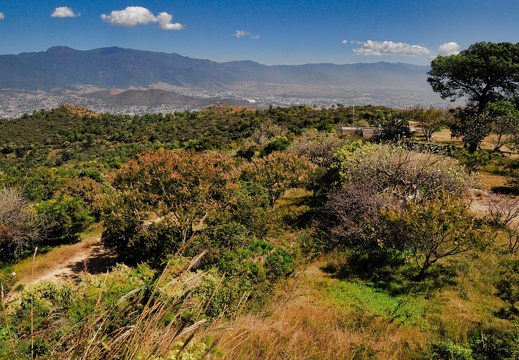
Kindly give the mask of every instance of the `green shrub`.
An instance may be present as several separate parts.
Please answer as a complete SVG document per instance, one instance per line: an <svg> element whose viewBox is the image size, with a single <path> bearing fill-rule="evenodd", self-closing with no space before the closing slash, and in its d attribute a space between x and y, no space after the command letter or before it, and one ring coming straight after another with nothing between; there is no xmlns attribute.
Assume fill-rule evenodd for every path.
<svg viewBox="0 0 519 360"><path fill-rule="evenodd" d="M496 284L496 288L497 290L496 295L504 301L506 305L500 309L498 315L504 318L519 318L519 312L518 304L519 300L519 260L511 259L503 259L500 264L501 271L500 272L500 279Z"/></svg>
<svg viewBox="0 0 519 360"><path fill-rule="evenodd" d="M473 360L472 354L472 350L463 346L455 344L449 339L443 343L437 344L433 344L431 348L432 352L432 356L431 359L438 360Z"/></svg>
<svg viewBox="0 0 519 360"><path fill-rule="evenodd" d="M93 223L94 219L90 211L81 199L74 198L66 195L63 195L58 198L42 202L36 205L38 212L47 219L50 224L50 231L49 238L57 241L60 243L73 243L80 240L80 234L85 230Z"/></svg>
<svg viewBox="0 0 519 360"><path fill-rule="evenodd" d="M517 329L509 330L494 328L487 328L483 329L477 329L470 332L468 336L470 346L473 352L473 356L474 360L515 359L519 358L519 334Z"/></svg>
<svg viewBox="0 0 519 360"><path fill-rule="evenodd" d="M265 263L265 267L268 279L272 281L276 281L280 279L284 278L294 273L295 269L294 260L292 255L286 250L280 247L278 247L271 253L267 257Z"/></svg>
<svg viewBox="0 0 519 360"><path fill-rule="evenodd" d="M291 146L292 142L285 137L283 136L276 136L275 138L268 142L260 152L260 156L265 156L270 154L275 151L283 151L287 149Z"/></svg>

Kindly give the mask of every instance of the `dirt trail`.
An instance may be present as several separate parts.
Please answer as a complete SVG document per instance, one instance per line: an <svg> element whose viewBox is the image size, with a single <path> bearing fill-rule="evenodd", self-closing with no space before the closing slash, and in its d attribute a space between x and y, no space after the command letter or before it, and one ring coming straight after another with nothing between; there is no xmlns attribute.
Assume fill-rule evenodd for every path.
<svg viewBox="0 0 519 360"><path fill-rule="evenodd" d="M70 280L75 282L79 281L81 274L84 273L97 274L107 272L116 262L116 254L112 251L105 248L100 241L100 235L96 235L76 244L69 246L67 255L55 263L44 267L39 265L37 258L34 273L24 276L19 280L18 284L32 284L44 280L49 280L53 281L62 280Z"/></svg>

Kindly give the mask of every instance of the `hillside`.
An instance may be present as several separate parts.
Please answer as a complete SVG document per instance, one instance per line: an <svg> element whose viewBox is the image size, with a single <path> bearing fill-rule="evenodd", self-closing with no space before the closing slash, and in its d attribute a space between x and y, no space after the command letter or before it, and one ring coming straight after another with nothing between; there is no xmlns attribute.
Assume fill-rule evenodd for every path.
<svg viewBox="0 0 519 360"><path fill-rule="evenodd" d="M0 55L0 89L49 90L56 88L71 89L80 84L84 84L106 88L149 87L152 83L163 82L175 86L211 89L220 89L231 88L245 84L270 84L299 86L303 88L317 86L346 87L358 89L378 89L423 90L427 88L425 79L429 66L384 63L340 65L326 64L317 64L293 66L266 66L250 61L237 61L222 63L186 57L174 53L170 54L119 48L115 47L81 51L65 47L54 47L44 52L24 53L17 55Z"/></svg>
<svg viewBox="0 0 519 360"><path fill-rule="evenodd" d="M379 143L343 136L337 131L342 124L364 123L390 131L407 112L386 107L364 106L348 107L315 108L308 106L260 109L220 105L197 111L137 116L101 114L69 105L48 111L44 110L0 122L0 270L2 317L0 321L0 358L148 358L297 359L513 359L517 351L519 238L516 221L519 205L516 194L517 161L508 155L485 158L486 150L470 156L446 130L437 133L438 144L424 143L419 136L404 143ZM483 184L476 172L485 172Z"/></svg>

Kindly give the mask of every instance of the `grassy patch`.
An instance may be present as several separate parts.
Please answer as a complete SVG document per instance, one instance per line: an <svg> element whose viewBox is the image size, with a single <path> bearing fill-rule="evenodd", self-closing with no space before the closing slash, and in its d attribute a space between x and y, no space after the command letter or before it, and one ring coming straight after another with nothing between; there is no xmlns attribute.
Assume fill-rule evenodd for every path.
<svg viewBox="0 0 519 360"><path fill-rule="evenodd" d="M340 307L345 307L354 312L361 314L365 317L380 317L390 323L394 322L403 325L408 325L424 327L425 325L423 318L426 304L418 298L402 296L392 296L384 292L377 290L358 281L342 281L330 286L326 289L329 297Z"/></svg>

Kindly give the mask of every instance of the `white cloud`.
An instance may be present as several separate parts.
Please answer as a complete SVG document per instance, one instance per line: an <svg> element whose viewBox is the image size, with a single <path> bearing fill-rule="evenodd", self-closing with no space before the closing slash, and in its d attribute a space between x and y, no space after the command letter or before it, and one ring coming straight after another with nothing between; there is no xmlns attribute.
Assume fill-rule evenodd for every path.
<svg viewBox="0 0 519 360"><path fill-rule="evenodd" d="M345 45L348 44L348 40L342 40L341 43Z"/></svg>
<svg viewBox="0 0 519 360"><path fill-rule="evenodd" d="M0 13L0 20L3 20L5 17L3 13L1 11Z"/></svg>
<svg viewBox="0 0 519 360"><path fill-rule="evenodd" d="M183 24L177 23L172 23L172 19L173 17L172 15L165 12L161 12L156 18L159 24L159 28L162 30L180 30L184 28Z"/></svg>
<svg viewBox="0 0 519 360"><path fill-rule="evenodd" d="M148 9L137 6L130 6L123 10L114 10L109 15L103 14L101 15L101 19L115 26L126 27L131 27L142 24L154 23L158 23L161 30L180 30L185 27L179 23L172 23L173 16L165 12L161 12L158 16L154 16Z"/></svg>
<svg viewBox="0 0 519 360"><path fill-rule="evenodd" d="M451 42L443 44L439 47L439 54L442 55L455 55L459 53L459 50L460 46L455 42Z"/></svg>
<svg viewBox="0 0 519 360"><path fill-rule="evenodd" d="M79 13L75 13L70 7L57 7L51 15L53 17L61 18L76 17L81 15Z"/></svg>
<svg viewBox="0 0 519 360"><path fill-rule="evenodd" d="M239 38L250 35L250 33L246 31L238 30L231 36L234 36L238 38Z"/></svg>
<svg viewBox="0 0 519 360"><path fill-rule="evenodd" d="M396 43L392 41L384 41L382 42L369 40L366 42L355 42L362 46L358 48L353 50L358 55L370 56L393 55L415 56L420 55L429 55L433 53L425 47L418 45L412 45L404 43Z"/></svg>
<svg viewBox="0 0 519 360"><path fill-rule="evenodd" d="M250 36L250 38L255 40L260 38L260 35L251 35L250 32L245 31L241 30L237 30L232 36L233 36L239 39L239 38L243 37Z"/></svg>
<svg viewBox="0 0 519 360"><path fill-rule="evenodd" d="M132 27L141 24L145 24L156 21L155 17L148 9L141 7L132 6L127 8L124 10L116 10L112 11L110 15L102 14L101 19L115 26L126 27Z"/></svg>

